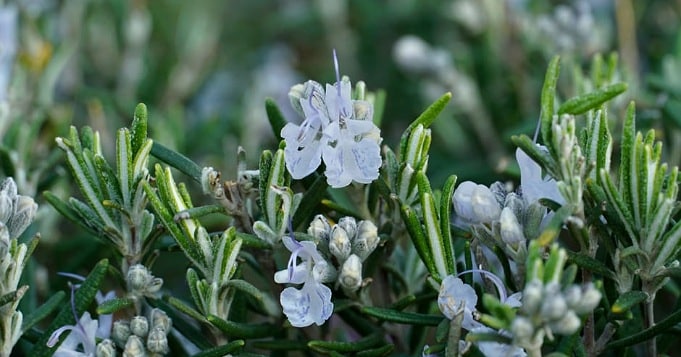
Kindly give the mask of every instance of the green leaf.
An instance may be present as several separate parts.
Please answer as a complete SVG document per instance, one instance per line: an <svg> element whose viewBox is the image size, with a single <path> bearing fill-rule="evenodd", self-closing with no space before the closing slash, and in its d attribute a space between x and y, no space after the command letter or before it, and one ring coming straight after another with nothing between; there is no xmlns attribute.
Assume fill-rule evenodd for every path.
<svg viewBox="0 0 681 357"><path fill-rule="evenodd" d="M401 158L406 149L409 135L410 135L412 130L420 124L425 128L428 128L445 108L453 96L450 92L447 92L432 104L418 117L413 121L403 133L400 142L400 150Z"/></svg>
<svg viewBox="0 0 681 357"><path fill-rule="evenodd" d="M134 305L134 300L131 298L124 297L122 298L116 298L108 300L100 304L97 308L97 314L101 315L104 314L112 314L118 311Z"/></svg>
<svg viewBox="0 0 681 357"><path fill-rule="evenodd" d="M385 356L391 355L392 351L393 352L395 345L391 344L387 345L385 345L380 347L374 348L369 349L357 352L356 356L359 357L383 356Z"/></svg>
<svg viewBox="0 0 681 357"><path fill-rule="evenodd" d="M440 280L437 268L436 267L433 256L431 254L428 244L428 239L418 218L410 207L406 205L402 205L400 211L407 230L412 241L421 259L424 263L430 274L438 280Z"/></svg>
<svg viewBox="0 0 681 357"><path fill-rule="evenodd" d="M545 77L545 79L541 94L541 128L542 138L544 143L551 143L551 130L553 122L556 88L560 70L560 60L559 56L555 56L549 64ZM551 151L551 147L549 144L549 148Z"/></svg>
<svg viewBox="0 0 681 357"><path fill-rule="evenodd" d="M571 98L566 101L559 107L558 112L559 115L566 114L578 115L599 107L606 102L627 90L627 83L617 83L604 87L600 88L592 92L584 94Z"/></svg>
<svg viewBox="0 0 681 357"><path fill-rule="evenodd" d="M80 318L92 302L107 271L108 267L108 260L104 259L98 262L86 279L75 292L74 300L75 312L72 309L71 303L64 306L57 316L46 330L43 335L35 345L29 355L33 356L42 357L52 356L60 344L65 339L66 335L62 335L60 341L54 346L50 348L46 344L52 332L61 327L75 324L74 314Z"/></svg>
<svg viewBox="0 0 681 357"><path fill-rule="evenodd" d="M81 218L78 212L75 210L67 203L49 191L43 191L43 198L55 208L59 213L70 221L79 225L87 230L93 234L97 234L97 232L89 226L84 223Z"/></svg>
<svg viewBox="0 0 681 357"><path fill-rule="evenodd" d="M331 351L342 352L346 353L363 351L384 341L382 336L379 332L352 342L329 341L313 340L308 342L307 346L314 351L323 353Z"/></svg>
<svg viewBox="0 0 681 357"><path fill-rule="evenodd" d="M49 298L46 302L36 309L29 314L24 317L22 325L22 332L27 331L51 314L55 310L62 305L62 302L66 296L66 293L63 291L58 291Z"/></svg>
<svg viewBox="0 0 681 357"><path fill-rule="evenodd" d="M677 310L662 320L656 323L655 325L640 332L612 342L606 346L607 349L624 347L634 345L651 339L659 335L672 328L676 325L681 322L681 310Z"/></svg>
<svg viewBox="0 0 681 357"><path fill-rule="evenodd" d="M205 350L199 353L194 355L194 357L220 357L229 355L246 345L244 340L235 340L224 345Z"/></svg>
<svg viewBox="0 0 681 357"><path fill-rule="evenodd" d="M442 247L445 254L445 260L447 264L447 271L451 274L456 274L455 254L452 242L451 227L450 223L451 215L452 202L451 198L453 194L457 179L457 176L451 175L446 181L443 187L440 202L439 216L440 218L440 229L442 240Z"/></svg>
<svg viewBox="0 0 681 357"><path fill-rule="evenodd" d="M29 286L25 285L18 289L4 295L0 296L0 307L1 307L7 304L12 303L19 300L21 298L28 288L28 287Z"/></svg>
<svg viewBox="0 0 681 357"><path fill-rule="evenodd" d="M131 146L132 150L132 154L136 156L140 149L145 143L147 139L147 131L148 121L147 108L144 103L138 103L135 109L132 125L131 124L132 137Z"/></svg>
<svg viewBox="0 0 681 357"><path fill-rule="evenodd" d="M553 242L558 235L562 229L563 223L572 213L573 208L568 205L564 205L559 209L555 213L543 231L537 239L538 243L543 246L547 246Z"/></svg>
<svg viewBox="0 0 681 357"><path fill-rule="evenodd" d="M361 310L362 313L379 319L385 321L403 324L413 325L436 326L441 322L444 317L441 315L434 315L417 313L398 311L395 310L382 308L365 306Z"/></svg>
<svg viewBox="0 0 681 357"><path fill-rule="evenodd" d="M317 175L313 183L305 193L296 211L293 216L293 225L294 229L300 229L303 224L308 223L306 221L313 217L317 207L326 193L326 189L329 185L323 175Z"/></svg>
<svg viewBox="0 0 681 357"><path fill-rule="evenodd" d="M264 292L258 288L244 280L236 279L228 280L225 285L234 288L251 296L263 309L269 316L278 317L281 313L280 305L273 299L271 295Z"/></svg>
<svg viewBox="0 0 681 357"><path fill-rule="evenodd" d="M300 351L307 350L307 345L303 342L297 341L295 340L284 339L280 340L262 340L253 342L253 347L255 348L274 351Z"/></svg>
<svg viewBox="0 0 681 357"><path fill-rule="evenodd" d="M615 275L603 262L597 259L591 257L585 254L577 252L573 252L568 250L568 262L573 263L582 268L593 273L600 275L605 278L610 278L614 279Z"/></svg>
<svg viewBox="0 0 681 357"><path fill-rule="evenodd" d="M223 332L228 338L242 338L246 339L253 338L263 338L272 336L280 328L270 323L242 323L225 320L213 315L208 315L207 318L209 322Z"/></svg>
<svg viewBox="0 0 681 357"><path fill-rule="evenodd" d="M617 299L612 305L610 311L614 319L619 319L624 316L635 306L643 302L648 298L648 294L641 291L629 291L620 295Z"/></svg>
<svg viewBox="0 0 681 357"><path fill-rule="evenodd" d="M268 119L274 134L278 141L280 141L284 138L281 137L281 131L286 124L287 124L287 120L283 116L276 103L272 98L265 98L265 107Z"/></svg>
<svg viewBox="0 0 681 357"><path fill-rule="evenodd" d="M187 157L154 141L151 150L151 154L155 157L167 164L177 169L181 172L192 178L195 181L200 184L201 180L202 169L195 163Z"/></svg>

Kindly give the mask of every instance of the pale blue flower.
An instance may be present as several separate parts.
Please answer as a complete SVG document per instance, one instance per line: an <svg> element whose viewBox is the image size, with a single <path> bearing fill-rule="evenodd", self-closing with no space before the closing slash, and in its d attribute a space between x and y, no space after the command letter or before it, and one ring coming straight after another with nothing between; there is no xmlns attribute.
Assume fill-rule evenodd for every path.
<svg viewBox="0 0 681 357"><path fill-rule="evenodd" d="M89 312L85 312L79 320L76 315L74 296L77 285L72 285L71 296L71 304L72 310L77 321L75 325L69 325L63 326L54 331L47 342L47 347L52 347L57 344L62 333L66 331L70 331L69 335L61 344L55 352L54 356L61 357L74 357L95 356L96 350L96 338L107 339L110 334L113 322L113 314L100 314L97 320L93 320ZM106 294L102 294L99 290L95 297L98 304L101 304L116 297L115 291L110 291ZM86 279L78 274L65 273L58 274L83 281Z"/></svg>
<svg viewBox="0 0 681 357"><path fill-rule="evenodd" d="M542 198L549 199L562 205L566 202L558 189L557 182L552 178L542 175L542 167L529 157L525 152L518 148L516 151L516 159L520 168L521 176L521 188L522 196L526 203L530 204L537 201ZM540 145L536 145L542 150L546 150L546 148Z"/></svg>
<svg viewBox="0 0 681 357"><path fill-rule="evenodd" d="M289 123L282 129L281 136L286 141L285 158L287 168L294 179L300 179L315 171L323 160L326 167L325 175L330 186L335 187L345 187L353 181L361 183L369 183L378 178L379 169L382 163L380 152L380 131L373 122L373 107L370 102L352 99L352 89L350 81L346 78L340 79L337 60L334 51L334 61L336 69L337 81L334 85L327 84L325 91L322 85L314 81L308 81L303 85L296 86L291 90L292 103L303 115L305 119L300 125Z"/></svg>
<svg viewBox="0 0 681 357"><path fill-rule="evenodd" d="M96 334L99 324L97 320L93 320L88 312L85 312L78 322L74 325L63 326L53 332L48 341L46 346L52 347L58 342L60 335L66 331L71 331L67 337L58 348L55 352L54 357L94 357L96 352Z"/></svg>
<svg viewBox="0 0 681 357"><path fill-rule="evenodd" d="M461 327L466 330L473 333L484 333L495 332L506 335L509 333L505 331L497 331L482 324L474 319L473 314L476 308L478 298L474 289L469 285L464 283L458 276L468 273L480 273L493 282L497 290L501 302L511 307L521 307L521 303L522 293L518 292L508 296L505 288L501 279L494 274L488 271L480 269L474 269L461 272L456 276L452 275L447 276L442 282L440 287L438 299L438 305L442 313L449 319L453 319L457 311L463 310L463 319ZM521 348L515 346L494 342L484 341L480 341L476 343L477 348L486 356L507 356L520 357L526 355L525 351ZM465 348L465 344L460 344L461 349Z"/></svg>
<svg viewBox="0 0 681 357"><path fill-rule="evenodd" d="M288 236L282 237L282 242L291 253L287 268L276 273L274 277L275 282L283 284L289 283L294 284L303 284L302 288L287 287L280 295L280 301L284 313L293 327L305 327L313 324L322 325L332 314L334 305L331 301L332 291L322 283L328 281L335 272L317 250L316 246L313 242L307 241L299 242ZM303 261L296 265L299 257Z"/></svg>

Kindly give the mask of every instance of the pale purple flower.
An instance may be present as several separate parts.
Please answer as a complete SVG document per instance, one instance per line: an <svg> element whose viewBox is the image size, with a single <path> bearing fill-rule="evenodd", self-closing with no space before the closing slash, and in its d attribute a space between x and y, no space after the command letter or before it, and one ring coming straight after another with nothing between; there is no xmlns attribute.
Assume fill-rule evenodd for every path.
<svg viewBox="0 0 681 357"><path fill-rule="evenodd" d="M562 205L566 202L558 189L557 182L552 178L542 175L542 171L541 166L534 161L522 150L519 147L516 151L516 159L520 168L521 176L521 184L522 196L526 203L530 204L537 201L542 198L550 199ZM544 146L538 145L539 149L546 150Z"/></svg>
<svg viewBox="0 0 681 357"><path fill-rule="evenodd" d="M291 253L287 268L275 273L274 280L279 283L303 284L302 288L287 287L280 295L280 301L284 313L293 327L305 327L313 324L322 325L331 315L333 311L333 304L331 300L331 289L322 283L328 280L333 268L325 260L317 250L316 246L313 242L307 241L299 242L288 236L282 237L282 242ZM296 265L298 258L303 261Z"/></svg>
<svg viewBox="0 0 681 357"><path fill-rule="evenodd" d="M55 352L54 357L94 357L96 352L96 333L98 329L98 321L91 318L89 312L85 312L78 322L74 325L63 326L53 332L48 341L46 346L53 347L58 342L60 335L66 331L70 331L70 333Z"/></svg>
<svg viewBox="0 0 681 357"><path fill-rule="evenodd" d="M466 284L459 278L453 275L449 275L442 281L439 292L438 299L438 306L443 314L449 319L453 319L458 312L463 310L463 316L462 327L468 331L481 324L473 319L473 312L476 306L478 298L474 290L470 285Z"/></svg>
<svg viewBox="0 0 681 357"><path fill-rule="evenodd" d="M310 80L303 85L294 87L291 92L292 102L295 108L302 112L305 119L300 125L289 123L282 129L281 136L286 141L285 158L287 168L294 179L300 179L315 171L323 160L326 167L325 174L330 187L344 187L355 181L361 183L369 183L378 178L378 171L382 163L380 155L380 131L373 122L373 107L370 102L352 99L352 89L350 81L346 78L340 79L337 59L334 52L334 58L337 80L333 85L327 84L325 91L321 84Z"/></svg>
<svg viewBox="0 0 681 357"><path fill-rule="evenodd" d="M86 357L95 356L96 348L96 338L105 339L109 337L111 331L113 320L113 314L100 314L98 320L93 320L89 312L85 312L79 320L76 315L74 296L77 285L72 285L71 296L71 304L72 310L77 321L75 325L69 325L63 326L54 331L47 342L47 347L52 347L57 344L62 333L66 331L71 331L67 337L61 344L55 352L54 356L61 357ZM106 294L102 294L99 290L95 297L98 304L101 304L116 297L115 291L110 291ZM86 279L78 274L64 273L59 273L59 275L70 277L82 281Z"/></svg>

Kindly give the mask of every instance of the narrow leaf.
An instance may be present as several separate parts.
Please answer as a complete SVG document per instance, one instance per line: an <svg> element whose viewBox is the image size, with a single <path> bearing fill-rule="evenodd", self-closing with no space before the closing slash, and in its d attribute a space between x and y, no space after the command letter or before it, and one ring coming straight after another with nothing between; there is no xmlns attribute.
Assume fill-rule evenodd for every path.
<svg viewBox="0 0 681 357"><path fill-rule="evenodd" d="M435 315L398 311L390 309L366 306L361 309L362 313L382 320L396 323L412 325L436 326L441 322L444 317L441 315Z"/></svg>
<svg viewBox="0 0 681 357"><path fill-rule="evenodd" d="M53 295L43 304L35 310L30 313L24 317L22 325L22 332L27 331L51 314L55 310L62 305L62 302L66 296L66 293L63 291L59 291Z"/></svg>
<svg viewBox="0 0 681 357"><path fill-rule="evenodd" d="M205 350L199 353L194 355L194 357L219 357L231 355L231 354L246 345L244 340L235 340L224 345Z"/></svg>
<svg viewBox="0 0 681 357"><path fill-rule="evenodd" d="M207 320L214 326L221 330L229 339L238 338L261 338L270 337L274 335L278 328L274 325L269 323L242 323L225 320L213 315L208 315Z"/></svg>
<svg viewBox="0 0 681 357"><path fill-rule="evenodd" d="M268 119L274 134L278 141L280 141L284 138L281 137L281 131L286 124L287 124L287 120L283 116L276 103L272 98L265 98L265 107Z"/></svg>
<svg viewBox="0 0 681 357"><path fill-rule="evenodd" d="M545 77L545 79L541 94L541 128L542 138L544 143L551 143L551 131L554 113L555 113L554 108L555 103L556 87L559 75L560 67L560 58L557 56L550 61Z"/></svg>
<svg viewBox="0 0 681 357"><path fill-rule="evenodd" d="M187 157L172 150L154 141L151 151L152 155L165 163L177 169L181 172L194 179L197 183L201 184L201 177L202 169L195 163Z"/></svg>
<svg viewBox="0 0 681 357"><path fill-rule="evenodd" d="M567 114L578 115L597 108L607 101L624 92L627 88L627 83L617 83L604 87L600 88L592 92L580 95L569 99L560 106L558 110L558 114Z"/></svg>
<svg viewBox="0 0 681 357"><path fill-rule="evenodd" d="M113 298L115 299L108 300L100 304L97 308L97 314L110 314L114 313L118 311L134 305L134 300L131 298Z"/></svg>

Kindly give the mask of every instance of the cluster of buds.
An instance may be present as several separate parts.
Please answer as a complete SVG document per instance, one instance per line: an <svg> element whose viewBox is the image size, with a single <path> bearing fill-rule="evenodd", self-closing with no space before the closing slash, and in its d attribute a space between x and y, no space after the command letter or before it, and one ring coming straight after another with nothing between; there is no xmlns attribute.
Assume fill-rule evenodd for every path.
<svg viewBox="0 0 681 357"><path fill-rule="evenodd" d="M148 268L141 264L137 264L130 267L127 273L126 279L128 290L133 296L147 296L152 297L159 291L163 284L163 280L152 275Z"/></svg>
<svg viewBox="0 0 681 357"><path fill-rule="evenodd" d="M12 178L6 178L0 185L0 277L0 296L5 296L14 293L12 300L0 307L0 355L9 355L13 347L22 334L22 327L23 316L21 312L16 310L21 298L29 286L18 287L23 270L28 260L30 253L37 242L37 238L27 245L23 243L19 244L17 239L25 230L34 219L37 209L37 205L31 197L18 195L16 184Z"/></svg>
<svg viewBox="0 0 681 357"><path fill-rule="evenodd" d="M142 316L135 316L129 320L121 320L114 322L111 334L111 340L108 339L104 340L97 345L97 356L116 356L116 347L123 349L123 356L155 356L168 354L169 350L167 336L170 331L172 324L171 320L161 309L152 309L149 318Z"/></svg>
<svg viewBox="0 0 681 357"><path fill-rule="evenodd" d="M365 220L357 222L353 217L342 217L337 224L331 226L326 218L318 214L311 223L307 232L319 241L319 248L323 251L328 247L328 253L335 258L339 272L337 282L346 292L356 292L363 284L362 265L365 260L378 246L380 239L378 235L376 226L371 221Z"/></svg>
<svg viewBox="0 0 681 357"><path fill-rule="evenodd" d="M35 217L38 206L31 197L17 194L17 186L12 178L6 178L0 185L0 249L6 249L9 244L9 240L18 238L33 220Z"/></svg>
<svg viewBox="0 0 681 357"><path fill-rule="evenodd" d="M551 340L555 334L564 335L570 335L576 332L581 326L582 321L580 317L594 310L599 304L601 297L600 291L592 284L580 285L561 282L567 257L566 251L556 245L552 246L546 262L542 259L543 248L535 240L530 244L528 262L527 283L523 291L522 304L516 316L511 323L510 330L513 336L513 344L525 348L529 351L540 349L545 336Z"/></svg>

